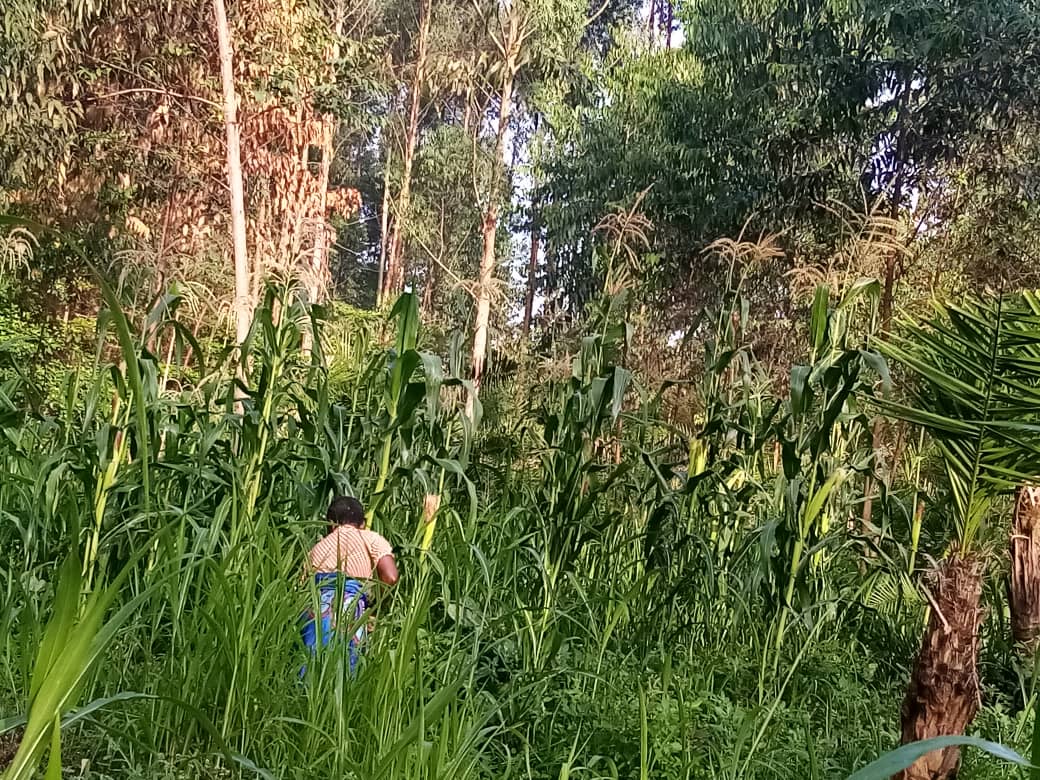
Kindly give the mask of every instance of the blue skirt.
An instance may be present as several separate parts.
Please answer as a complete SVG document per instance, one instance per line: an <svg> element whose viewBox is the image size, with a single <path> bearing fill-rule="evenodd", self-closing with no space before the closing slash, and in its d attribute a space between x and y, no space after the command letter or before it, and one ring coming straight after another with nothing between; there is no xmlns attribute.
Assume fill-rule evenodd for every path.
<svg viewBox="0 0 1040 780"><path fill-rule="evenodd" d="M367 606L362 583L336 573L316 573L315 583L319 591L321 634L321 644L324 646L329 644L336 632L337 624L341 621L345 622L344 630L360 622ZM304 643L312 654L316 652L317 644L317 627L313 609L308 609L300 616L303 624L301 632ZM351 673L355 671L361 642L365 631L364 625L359 625L349 638L349 660ZM337 591L341 594L339 605L336 609Z"/></svg>

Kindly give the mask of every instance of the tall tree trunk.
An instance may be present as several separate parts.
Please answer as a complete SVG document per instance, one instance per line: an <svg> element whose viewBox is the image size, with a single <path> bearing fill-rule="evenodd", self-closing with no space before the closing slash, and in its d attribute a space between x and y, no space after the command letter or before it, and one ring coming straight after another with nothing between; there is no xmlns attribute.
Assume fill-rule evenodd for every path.
<svg viewBox="0 0 1040 780"><path fill-rule="evenodd" d="M387 143L387 155L384 169L382 207L381 215L380 250L378 261L376 292L376 304L378 308L383 302L383 291L385 283L385 272L389 250L390 198L390 188L389 184L391 165L391 155L392 147Z"/></svg>
<svg viewBox="0 0 1040 780"><path fill-rule="evenodd" d="M516 65L516 51L510 48L510 53L505 59L500 94L500 106L491 176L487 194L487 204L482 221L482 251L479 269L475 329L471 361L473 377L474 393L479 393L485 365L490 313L490 305L493 288L496 259L495 247L498 223L501 169L503 165L504 145L512 108L512 98ZM467 413L472 416L472 398L467 403Z"/></svg>
<svg viewBox="0 0 1040 780"><path fill-rule="evenodd" d="M332 162L335 151L334 144L337 131L337 120L332 113L322 114L316 127L318 145L321 153L314 218L314 235L307 289L309 304L321 303L330 280L329 258L330 229L327 223L329 187ZM333 78L335 65L340 60L341 42L346 13L345 0L337 0L334 9L332 41L326 52L327 77ZM313 344L314 335L309 323L303 335L303 353L309 354Z"/></svg>
<svg viewBox="0 0 1040 780"><path fill-rule="evenodd" d="M317 304L322 301L329 276L328 265L328 227L326 223L326 215L328 200L328 188L332 151L331 137L334 131L332 125L333 121L331 117L325 117L328 126L323 133L322 160L319 179L318 207L314 216L314 244L311 251L311 266L308 270L306 287L308 304ZM301 349L305 355L309 355L313 345L314 335L309 322L302 335Z"/></svg>
<svg viewBox="0 0 1040 780"><path fill-rule="evenodd" d="M1040 637L1040 485L1022 485L1017 492L1010 542L1010 600L1012 632L1015 642L1021 644L1031 656Z"/></svg>
<svg viewBox="0 0 1040 780"><path fill-rule="evenodd" d="M405 135L402 163L402 179L389 244L387 271L384 281L385 288L383 298L392 297L402 291L405 274L404 249L404 229L408 218L412 172L417 145L421 104L426 75L427 48L432 8L432 0L421 0L419 7L419 23L415 69L409 95L409 111Z"/></svg>
<svg viewBox="0 0 1040 780"><path fill-rule="evenodd" d="M538 195L538 181L533 181L532 186L530 236L530 249L526 291L524 305L523 332L525 337L529 335L533 317L533 307L535 294L537 286L537 275L541 233L541 204ZM537 136L540 127L541 113L536 113L534 117L534 135ZM514 142L514 155L517 146Z"/></svg>
<svg viewBox="0 0 1040 780"><path fill-rule="evenodd" d="M907 189L906 183L907 169L911 163L908 143L910 102L913 94L913 70L906 69L902 81L902 86L894 131L896 142L894 153L895 176L890 197L889 218L896 221L899 217L903 199ZM894 308L894 294L898 276L899 254L893 251L886 256L885 271L880 306L880 329L883 335L890 331Z"/></svg>
<svg viewBox="0 0 1040 780"><path fill-rule="evenodd" d="M530 250L523 322L523 332L525 336L529 335L533 316L533 307L537 278L537 269L540 241L540 225L535 205L530 232Z"/></svg>
<svg viewBox="0 0 1040 780"><path fill-rule="evenodd" d="M322 157L319 169L315 208L313 216L314 226L313 246L311 253L311 266L308 270L306 287L310 304L319 303L323 300L329 277L328 265L329 227L326 220L328 209L328 195L332 158L334 153L333 142L336 131L335 119L330 115L324 115L318 126L319 133L318 142Z"/></svg>
<svg viewBox="0 0 1040 780"><path fill-rule="evenodd" d="M234 80L232 45L224 0L213 0L220 63L226 136L228 181L230 193L231 222L235 277L235 302L236 338L239 346L245 341L249 330L252 310L252 302L250 290L250 271L247 251L245 211L240 146L240 129L237 117L237 99ZM244 354L240 360L240 375L246 361Z"/></svg>
<svg viewBox="0 0 1040 780"><path fill-rule="evenodd" d="M903 744L939 736L963 734L979 708L980 690L977 669L979 646L979 627L984 617L980 604L984 567L980 557L954 552L933 571L929 583L933 600L929 621L901 712ZM960 758L959 748L952 747L930 753L896 776L897 780L952 780L956 775Z"/></svg>
<svg viewBox="0 0 1040 780"><path fill-rule="evenodd" d="M427 268L421 306L421 311L424 317L429 315L432 308L433 294L436 278L436 264L433 258L427 260Z"/></svg>

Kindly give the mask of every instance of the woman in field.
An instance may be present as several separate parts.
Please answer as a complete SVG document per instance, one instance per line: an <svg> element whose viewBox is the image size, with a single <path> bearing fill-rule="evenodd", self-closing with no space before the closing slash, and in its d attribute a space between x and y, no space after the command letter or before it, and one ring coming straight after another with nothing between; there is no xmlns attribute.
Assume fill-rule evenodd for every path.
<svg viewBox="0 0 1040 780"><path fill-rule="evenodd" d="M362 621L370 593L369 585L374 579L392 587L399 579L391 545L383 536L366 528L364 509L356 498L340 496L334 499L326 512L331 531L311 549L307 560L318 591L321 620L321 644L328 644L339 619L350 617L344 625L358 626L349 641L350 666L352 673L356 667L359 645L366 631ZM315 652L317 643L317 628L313 610L308 610L303 617L306 622L302 631L304 642L311 652Z"/></svg>

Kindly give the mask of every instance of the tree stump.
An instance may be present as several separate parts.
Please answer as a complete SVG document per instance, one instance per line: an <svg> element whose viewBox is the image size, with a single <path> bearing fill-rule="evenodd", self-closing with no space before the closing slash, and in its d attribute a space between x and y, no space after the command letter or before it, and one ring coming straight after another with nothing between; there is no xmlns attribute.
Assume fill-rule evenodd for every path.
<svg viewBox="0 0 1040 780"><path fill-rule="evenodd" d="M1020 644L1031 656L1040 635L1040 486L1025 485L1020 487L1017 492L1010 542L1010 580L1009 585L1012 633L1015 642Z"/></svg>

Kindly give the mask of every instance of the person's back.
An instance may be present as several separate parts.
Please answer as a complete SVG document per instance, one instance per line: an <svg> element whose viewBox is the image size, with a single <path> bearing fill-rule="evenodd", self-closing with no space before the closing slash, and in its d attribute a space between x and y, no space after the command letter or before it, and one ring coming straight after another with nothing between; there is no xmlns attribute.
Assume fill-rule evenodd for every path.
<svg viewBox="0 0 1040 780"><path fill-rule="evenodd" d="M327 517L332 527L331 531L312 548L308 557L309 567L319 591L321 623L321 644L326 645L330 640L339 615L353 607L353 617L357 627L350 639L350 664L352 671L356 664L358 647L365 630L360 624L367 605L367 582L377 579L387 586L394 586L399 578L392 548L388 541L376 532L366 529L364 511L359 501L351 497L337 497L328 508ZM305 623L302 632L304 643L313 653L318 641L314 611L307 611L303 616ZM339 609L334 608L337 591L342 594Z"/></svg>
<svg viewBox="0 0 1040 780"><path fill-rule="evenodd" d="M335 528L312 548L309 557L310 566L315 573L339 573L351 578L367 580L378 574L378 578L390 586L396 582L396 566L392 575L388 566L393 562L393 551L388 541L376 532L349 524L344 524Z"/></svg>

